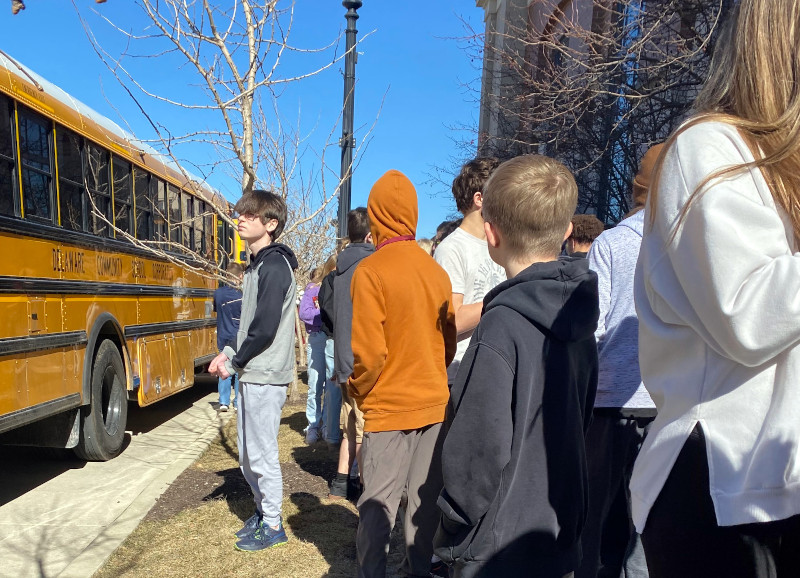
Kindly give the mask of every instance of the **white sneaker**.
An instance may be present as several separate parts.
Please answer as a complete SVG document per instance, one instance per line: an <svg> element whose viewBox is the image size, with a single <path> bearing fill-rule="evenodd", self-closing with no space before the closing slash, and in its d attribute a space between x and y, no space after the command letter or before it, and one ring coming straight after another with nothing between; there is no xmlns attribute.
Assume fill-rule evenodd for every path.
<svg viewBox="0 0 800 578"><path fill-rule="evenodd" d="M320 436L318 428L314 428L310 427L307 431L305 437L305 442L308 446L316 443L320 440Z"/></svg>
<svg viewBox="0 0 800 578"><path fill-rule="evenodd" d="M222 404L220 404L219 409L220 412L227 412L229 408L228 405Z"/></svg>

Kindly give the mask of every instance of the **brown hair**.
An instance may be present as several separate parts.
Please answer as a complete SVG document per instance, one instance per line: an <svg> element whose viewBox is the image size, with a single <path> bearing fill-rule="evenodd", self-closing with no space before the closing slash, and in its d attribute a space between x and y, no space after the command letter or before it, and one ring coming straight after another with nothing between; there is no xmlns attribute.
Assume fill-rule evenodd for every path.
<svg viewBox="0 0 800 578"><path fill-rule="evenodd" d="M569 236L576 242L582 244L590 244L604 231L605 225L595 215L583 214L577 214L572 217L571 221L573 226L572 234Z"/></svg>
<svg viewBox="0 0 800 578"><path fill-rule="evenodd" d="M499 230L514 256L554 256L558 254L571 218L577 206L577 185L573 176L566 166L551 158L540 155L524 155L505 162L496 169L484 187L483 196L483 216L485 221L491 223Z"/></svg>
<svg viewBox="0 0 800 578"><path fill-rule="evenodd" d="M368 213L366 207L358 207L348 212L347 219L347 223L348 237L350 242L357 243L363 242L365 238L370 231L370 225Z"/></svg>
<svg viewBox="0 0 800 578"><path fill-rule="evenodd" d="M476 192L483 192L485 184L495 169L501 164L500 160L494 157L478 157L463 165L459 174L457 175L452 184L452 191L458 211L464 214L473 208L473 197Z"/></svg>
<svg viewBox="0 0 800 578"><path fill-rule="evenodd" d="M287 208L284 199L276 193L269 191L255 189L250 192L243 195L239 200L234 207L234 211L240 215L253 215L259 217L263 224L266 224L269 220L274 219L278 221L275 230L270 234L273 241L277 239L283 231L287 218Z"/></svg>
<svg viewBox="0 0 800 578"><path fill-rule="evenodd" d="M734 7L718 41L709 76L694 105L698 114L675 132L668 140L665 148L669 148L682 132L702 122L713 121L724 122L736 128L756 160L722 169L710 175L699 184L683 208L673 233L673 239L691 204L713 182L758 167L769 185L776 204L786 212L792 224L796 239L800 239L800 92L796 89L800 83L800 4L795 0L741 0ZM659 180L664 158L663 153L657 163L650 195L650 224L654 222Z"/></svg>

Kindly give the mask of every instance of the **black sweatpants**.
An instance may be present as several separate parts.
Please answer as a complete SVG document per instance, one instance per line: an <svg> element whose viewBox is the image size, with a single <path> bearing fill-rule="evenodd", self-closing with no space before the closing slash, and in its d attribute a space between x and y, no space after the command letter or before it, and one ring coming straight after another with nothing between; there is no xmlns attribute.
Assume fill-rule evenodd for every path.
<svg viewBox="0 0 800 578"><path fill-rule="evenodd" d="M687 440L663 488L649 514L642 537L650 578L709 578L714 577L737 578L800 578L800 515L774 522L728 526L718 526L709 487L709 474L704 437L699 424Z"/></svg>

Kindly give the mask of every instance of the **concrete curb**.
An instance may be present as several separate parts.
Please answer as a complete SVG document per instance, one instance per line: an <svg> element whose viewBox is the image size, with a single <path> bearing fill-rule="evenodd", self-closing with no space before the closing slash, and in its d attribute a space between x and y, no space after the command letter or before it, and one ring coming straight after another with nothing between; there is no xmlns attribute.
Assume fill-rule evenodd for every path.
<svg viewBox="0 0 800 578"><path fill-rule="evenodd" d="M125 510L98 536L58 574L59 578L88 578L95 574L113 553L138 526L141 521L153 507L158 499L183 471L193 464L202 454L219 433L221 428L236 412L229 412L225 414L219 414L215 423L211 423L190 445L185 451L143 489Z"/></svg>

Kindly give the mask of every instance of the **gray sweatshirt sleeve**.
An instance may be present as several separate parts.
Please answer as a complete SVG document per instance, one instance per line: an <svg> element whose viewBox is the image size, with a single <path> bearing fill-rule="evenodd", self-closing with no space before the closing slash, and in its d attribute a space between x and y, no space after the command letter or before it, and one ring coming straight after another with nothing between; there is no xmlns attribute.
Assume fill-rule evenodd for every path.
<svg viewBox="0 0 800 578"><path fill-rule="evenodd" d="M598 343L598 348L600 348L606 333L606 320L610 309L612 285L611 278L612 257L608 247L601 235L593 243L587 256L590 269L597 274L598 280L599 309L600 313L595 336Z"/></svg>

